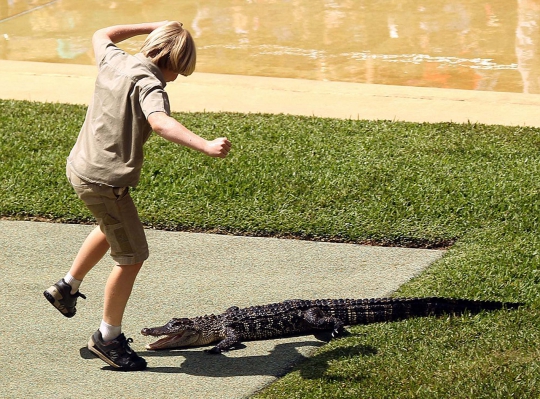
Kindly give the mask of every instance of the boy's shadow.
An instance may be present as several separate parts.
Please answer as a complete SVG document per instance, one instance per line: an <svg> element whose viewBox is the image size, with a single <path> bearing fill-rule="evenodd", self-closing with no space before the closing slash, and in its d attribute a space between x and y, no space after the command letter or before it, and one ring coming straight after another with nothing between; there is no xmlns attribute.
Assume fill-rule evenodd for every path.
<svg viewBox="0 0 540 399"><path fill-rule="evenodd" d="M215 355L206 353L203 349L151 351L140 353L144 358L181 357L182 361L175 367L153 367L149 366L146 372L163 373L181 373L195 376L214 377L259 376L267 376L280 377L291 371L295 365L309 359L297 350L301 347L321 347L327 340L323 338L323 341L317 340L279 344L267 355L239 357L233 357L225 355ZM344 356L343 349L336 349L310 358L316 360L319 356L324 359L324 367L311 368L307 375L303 375L304 378L318 378L322 376L327 368L330 360ZM347 350L346 356L370 356L378 353L375 348L367 346L357 346ZM85 347L80 349L80 356L86 359L92 359L96 357ZM235 347L234 351L243 349L246 345L240 344ZM115 370L111 366L105 366L102 370Z"/></svg>

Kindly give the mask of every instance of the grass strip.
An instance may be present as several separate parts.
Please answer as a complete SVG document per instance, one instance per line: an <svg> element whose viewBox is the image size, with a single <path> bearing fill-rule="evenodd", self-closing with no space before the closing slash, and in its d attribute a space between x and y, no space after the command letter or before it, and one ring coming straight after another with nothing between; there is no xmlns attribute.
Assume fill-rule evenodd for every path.
<svg viewBox="0 0 540 399"><path fill-rule="evenodd" d="M462 318L409 320L403 322L353 327L351 336L331 343L258 396L271 398L444 397L467 398L540 397L538 295L540 281L538 224L540 180L540 130L535 128L446 123L437 124L333 119L279 115L218 113L173 114L185 125L204 137L229 136L234 147L228 159L216 161L153 136L146 146L146 159L141 182L133 194L145 225L172 230L202 231L429 248L451 247L442 260L399 290L398 295L417 296L443 296L527 302L524 308L514 312L497 312ZM85 107L0 100L0 216L15 218L46 218L67 223L92 221L64 177L65 161L84 119Z"/></svg>

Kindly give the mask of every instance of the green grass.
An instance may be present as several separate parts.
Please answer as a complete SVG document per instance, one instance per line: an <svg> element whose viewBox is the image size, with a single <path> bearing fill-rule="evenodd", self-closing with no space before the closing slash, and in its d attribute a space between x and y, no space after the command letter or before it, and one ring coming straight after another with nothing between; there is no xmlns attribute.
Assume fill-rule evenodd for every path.
<svg viewBox="0 0 540 399"><path fill-rule="evenodd" d="M432 248L451 247L443 258L420 276L401 288L396 295L417 296L444 296L526 302L524 309L457 318L423 319L350 328L351 336L327 344L313 357L258 395L270 398L540 398L539 328L540 246L538 231L540 180L540 130L535 128L446 123L426 124L380 121L355 121L279 115L194 113L174 115L184 124L206 138L227 135L233 143L233 150L227 160L212 159L153 137L146 145L146 160L140 184L133 194L145 224L159 228ZM46 218L64 222L88 222L92 218L76 198L64 175L65 162L85 115L85 107L10 101L0 101L0 216L15 218Z"/></svg>

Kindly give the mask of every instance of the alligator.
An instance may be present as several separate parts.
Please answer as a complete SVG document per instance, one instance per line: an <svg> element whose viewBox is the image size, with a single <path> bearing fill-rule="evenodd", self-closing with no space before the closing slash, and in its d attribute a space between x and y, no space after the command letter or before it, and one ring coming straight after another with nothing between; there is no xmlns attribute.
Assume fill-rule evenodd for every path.
<svg viewBox="0 0 540 399"><path fill-rule="evenodd" d="M236 346L243 340L257 340L312 333L323 331L330 332L331 338L335 338L343 334L345 326L371 323L397 321L409 318L448 315L476 314L483 311L515 308L523 304L517 303L433 297L426 298L389 298L355 299L286 300L282 302L245 308L231 307L218 316L213 314L191 318L174 318L161 327L143 328L140 333L145 336L161 337L157 341L146 345L147 350L155 350L188 347L203 346L218 342L214 347L206 352L217 354Z"/></svg>

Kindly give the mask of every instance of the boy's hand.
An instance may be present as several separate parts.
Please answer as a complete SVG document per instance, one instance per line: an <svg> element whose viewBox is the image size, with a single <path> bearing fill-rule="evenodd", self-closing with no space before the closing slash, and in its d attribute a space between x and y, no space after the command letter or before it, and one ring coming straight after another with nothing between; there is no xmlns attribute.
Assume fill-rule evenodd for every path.
<svg viewBox="0 0 540 399"><path fill-rule="evenodd" d="M210 141L203 138L192 132L175 119L169 116L164 112L159 111L151 113L148 118L149 124L156 133L165 139L203 153L211 157L225 158L228 154L231 148L231 142L225 137L217 138Z"/></svg>
<svg viewBox="0 0 540 399"><path fill-rule="evenodd" d="M220 137L222 138L217 138L211 141L208 141L204 151L205 154L211 157L225 158L228 154L231 148L231 142L225 137Z"/></svg>

